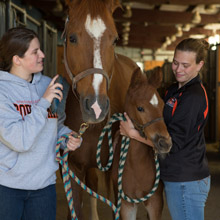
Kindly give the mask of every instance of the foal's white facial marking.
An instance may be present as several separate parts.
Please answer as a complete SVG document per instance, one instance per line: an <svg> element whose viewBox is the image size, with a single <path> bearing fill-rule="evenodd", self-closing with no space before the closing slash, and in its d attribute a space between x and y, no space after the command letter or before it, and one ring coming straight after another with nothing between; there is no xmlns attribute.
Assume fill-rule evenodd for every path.
<svg viewBox="0 0 220 220"><path fill-rule="evenodd" d="M91 20L91 16L87 14L87 18L85 24L85 28L86 30L93 40L94 44L94 58L93 62L94 68L103 68L101 60L100 47L101 39L103 34L106 29L106 27L103 21L100 17L98 17L95 19ZM93 85L95 92L98 96L99 89L99 85L101 84L103 77L101 74L94 74Z"/></svg>
<svg viewBox="0 0 220 220"><path fill-rule="evenodd" d="M155 106L158 105L158 99L156 95L157 94L154 94L151 99L150 102L151 104Z"/></svg>
<svg viewBox="0 0 220 220"><path fill-rule="evenodd" d="M98 18L92 20L90 15L87 15L87 18L85 24L85 28L86 30L93 40L94 46L93 45L94 51L94 56L93 54L94 59L93 62L94 68L98 68L102 69L103 67L101 60L100 48L101 40L103 34L106 28L106 27L103 21L100 17L96 17ZM104 77L100 74L94 74L93 83L93 85L96 96L98 96L99 92L99 87L102 82L103 78ZM97 99L91 107L93 108L96 116L96 119L98 119L101 113L101 109L98 102L97 103Z"/></svg>

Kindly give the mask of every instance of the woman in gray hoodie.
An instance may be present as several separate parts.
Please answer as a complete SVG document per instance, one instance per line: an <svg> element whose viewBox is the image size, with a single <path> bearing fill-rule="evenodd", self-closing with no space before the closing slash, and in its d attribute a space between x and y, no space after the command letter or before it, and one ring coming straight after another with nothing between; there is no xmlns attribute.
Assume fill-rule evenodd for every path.
<svg viewBox="0 0 220 220"><path fill-rule="evenodd" d="M63 86L56 82L57 76L52 79L41 74L43 67L44 54L41 50L39 41L35 32L25 28L19 27L10 29L4 34L0 42L0 219L5 220L56 220L56 192L55 187L58 164L55 160L55 148L57 140L61 135L73 132L67 127L62 124L64 116L58 120L57 113L53 114L50 109L51 103L55 97L61 102L63 96L62 92ZM67 146L70 150L74 150L81 145L81 139L70 136Z"/></svg>

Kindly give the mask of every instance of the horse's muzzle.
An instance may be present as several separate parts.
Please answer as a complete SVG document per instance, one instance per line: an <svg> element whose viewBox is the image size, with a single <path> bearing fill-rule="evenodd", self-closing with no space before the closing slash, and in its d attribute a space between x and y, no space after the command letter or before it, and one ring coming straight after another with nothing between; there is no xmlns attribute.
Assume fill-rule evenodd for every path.
<svg viewBox="0 0 220 220"><path fill-rule="evenodd" d="M93 124L98 123L103 121L107 115L109 111L109 99L107 96L101 95L103 96L99 96L87 95L89 96L81 97L80 100L80 104L83 120L85 122Z"/></svg>

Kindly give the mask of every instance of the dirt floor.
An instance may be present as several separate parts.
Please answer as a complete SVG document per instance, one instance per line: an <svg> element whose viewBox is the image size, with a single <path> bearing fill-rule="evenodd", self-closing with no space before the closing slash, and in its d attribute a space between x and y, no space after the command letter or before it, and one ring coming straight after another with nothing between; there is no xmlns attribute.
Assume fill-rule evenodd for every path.
<svg viewBox="0 0 220 220"><path fill-rule="evenodd" d="M213 144L207 144L207 154L211 175L211 188L205 209L205 220L220 220L220 153L217 145ZM58 178L57 183L57 216L56 220L66 220L67 212L67 208L66 197L64 192L62 180L61 179L59 173L57 173ZM111 209L107 205L103 203L98 201L98 208L99 216L100 220L113 220ZM84 193L84 220L89 220L89 195L86 193ZM137 220L146 220L147 216L146 212L142 205L140 205L138 211ZM171 220L168 209L166 203L165 203L162 220Z"/></svg>

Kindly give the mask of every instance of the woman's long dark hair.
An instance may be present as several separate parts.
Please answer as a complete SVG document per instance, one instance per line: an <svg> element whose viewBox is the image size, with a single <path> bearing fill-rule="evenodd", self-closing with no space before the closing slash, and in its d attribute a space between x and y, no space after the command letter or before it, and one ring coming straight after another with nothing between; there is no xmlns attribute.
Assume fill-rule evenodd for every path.
<svg viewBox="0 0 220 220"><path fill-rule="evenodd" d="M16 27L8 30L2 37L0 41L0 70L7 71L9 72L12 66L12 59L14 55L17 55L22 58L27 50L28 50L30 43L34 38L38 38L37 34L33 31L29 29L22 27Z"/></svg>

